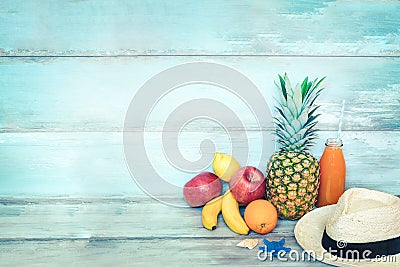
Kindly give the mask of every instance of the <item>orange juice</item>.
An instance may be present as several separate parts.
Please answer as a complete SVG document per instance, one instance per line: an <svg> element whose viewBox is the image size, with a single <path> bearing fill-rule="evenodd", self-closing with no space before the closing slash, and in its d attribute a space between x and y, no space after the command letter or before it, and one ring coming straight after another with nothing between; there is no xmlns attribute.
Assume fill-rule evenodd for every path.
<svg viewBox="0 0 400 267"><path fill-rule="evenodd" d="M320 207L332 204L336 204L340 196L345 192L346 167L342 149L343 145L341 139L330 138L326 140L324 152L320 160L320 185L318 191L317 203L317 207Z"/></svg>

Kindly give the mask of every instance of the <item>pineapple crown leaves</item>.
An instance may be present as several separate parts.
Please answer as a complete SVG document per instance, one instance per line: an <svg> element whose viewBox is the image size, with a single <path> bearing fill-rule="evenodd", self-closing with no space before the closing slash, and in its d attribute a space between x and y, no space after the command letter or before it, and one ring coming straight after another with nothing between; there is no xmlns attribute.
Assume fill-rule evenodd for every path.
<svg viewBox="0 0 400 267"><path fill-rule="evenodd" d="M319 79L318 78L313 81L309 81L307 77L293 89L286 72L283 77L279 74L279 85L275 82L280 95L280 100L275 108L277 113L274 119L276 126L276 134L278 138L278 142L281 146L281 150L286 151L307 151L314 143L314 141L317 137L317 129L314 129L317 123L317 118L321 115L316 113L319 107L318 105L315 105L315 101L324 88L318 88L322 82L326 77Z"/></svg>

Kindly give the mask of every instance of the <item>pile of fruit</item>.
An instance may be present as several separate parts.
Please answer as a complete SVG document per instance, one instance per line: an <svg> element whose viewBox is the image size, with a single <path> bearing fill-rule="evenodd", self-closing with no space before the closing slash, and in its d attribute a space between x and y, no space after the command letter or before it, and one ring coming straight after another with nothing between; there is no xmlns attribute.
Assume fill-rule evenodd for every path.
<svg viewBox="0 0 400 267"><path fill-rule="evenodd" d="M203 225L206 229L213 230L217 227L218 216L221 211L225 222L230 229L236 233L246 235L248 234L250 229L261 234L265 234L274 229L277 223L278 217L276 209L269 201L262 199L265 193L266 181L261 171L254 167L248 166L241 168L236 160L231 155L223 154L217 152L214 157L213 166L215 174L208 172L201 173L190 180L184 187L184 199L191 207L199 207L204 205L202 212L202 221ZM222 181L229 182L229 188L222 196ZM239 210L239 205L247 205L243 218Z"/></svg>
<svg viewBox="0 0 400 267"><path fill-rule="evenodd" d="M273 230L277 224L278 218L295 220L300 218L314 207L318 191L319 181L319 163L309 150L316 138L317 110L319 106L315 104L315 100L319 96L323 89L318 87L325 78L309 81L307 77L293 89L286 74L282 78L279 74L279 84L276 83L281 99L276 107L276 115L274 119L276 128L276 141L280 145L280 149L272 155L267 164L266 177L257 168L249 166L240 168L239 164L231 155L215 153L213 164L214 173L204 172L196 176L186 183L183 191L185 201L192 207L204 206L202 212L202 223L205 228L212 230L216 229L218 216L221 211L225 222L231 230L239 234L248 234L250 229L257 233L265 234ZM222 181L229 183L229 188L222 196ZM239 205L247 205L243 218L239 210Z"/></svg>

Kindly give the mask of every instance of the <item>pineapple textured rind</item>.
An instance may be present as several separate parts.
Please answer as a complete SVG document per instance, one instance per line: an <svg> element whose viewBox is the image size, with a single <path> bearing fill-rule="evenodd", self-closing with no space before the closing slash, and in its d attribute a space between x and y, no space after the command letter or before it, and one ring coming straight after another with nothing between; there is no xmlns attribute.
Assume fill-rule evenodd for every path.
<svg viewBox="0 0 400 267"><path fill-rule="evenodd" d="M269 160L267 170L267 192L266 197L277 209L279 217L292 220L300 219L305 214L313 209L316 200L319 183L319 167L318 160L312 155L306 152L275 152Z"/></svg>

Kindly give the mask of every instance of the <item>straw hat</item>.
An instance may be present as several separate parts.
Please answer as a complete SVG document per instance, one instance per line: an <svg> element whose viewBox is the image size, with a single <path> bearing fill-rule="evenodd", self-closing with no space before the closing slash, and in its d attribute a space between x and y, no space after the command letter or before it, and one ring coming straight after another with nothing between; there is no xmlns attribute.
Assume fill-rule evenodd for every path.
<svg viewBox="0 0 400 267"><path fill-rule="evenodd" d="M297 223L294 230L295 237L300 246L318 260L337 266L400 266L400 198L386 193L360 188L354 188L346 191L340 198L337 204L315 209L304 216Z"/></svg>

